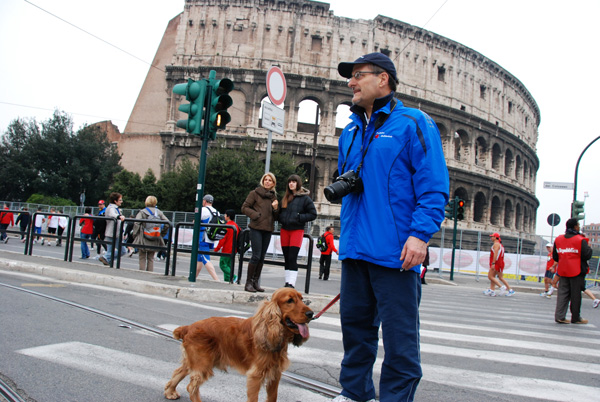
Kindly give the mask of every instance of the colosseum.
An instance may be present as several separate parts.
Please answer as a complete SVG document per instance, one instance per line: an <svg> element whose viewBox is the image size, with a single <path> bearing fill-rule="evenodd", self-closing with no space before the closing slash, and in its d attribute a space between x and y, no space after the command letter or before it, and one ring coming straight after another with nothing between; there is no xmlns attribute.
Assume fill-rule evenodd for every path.
<svg viewBox="0 0 600 402"><path fill-rule="evenodd" d="M177 110L184 99L172 93L173 85L189 80L207 78L210 70L215 70L218 78L228 77L234 82L232 120L219 135L228 147L236 147L244 140L252 140L261 158L266 159L267 133L260 121L261 104L267 98L266 71L275 64L284 71L287 84L284 135L274 135L273 151L293 153L298 164L314 175L315 203L321 216L335 218L340 206L327 203L322 191L337 174L337 140L341 131L338 116L347 116L351 92L336 70L339 61L351 61L364 54L379 51L389 56L395 63L400 81L396 95L405 105L425 110L438 124L450 175L450 194L466 200L465 219L458 224L475 242L477 232L500 232L505 236L521 239L529 246L533 245L536 211L539 204L534 192L539 161L536 155L540 111L533 97L518 79L482 54L450 39L380 14L372 20L337 17L325 2L298 0L186 0L183 12L169 22L124 132L117 137L124 168L143 175L150 167L157 176L172 169L184 158L199 159L201 140L176 127L175 121L187 118ZM320 123L299 121L300 110L306 101L316 103ZM445 222L448 229L454 222Z"/></svg>

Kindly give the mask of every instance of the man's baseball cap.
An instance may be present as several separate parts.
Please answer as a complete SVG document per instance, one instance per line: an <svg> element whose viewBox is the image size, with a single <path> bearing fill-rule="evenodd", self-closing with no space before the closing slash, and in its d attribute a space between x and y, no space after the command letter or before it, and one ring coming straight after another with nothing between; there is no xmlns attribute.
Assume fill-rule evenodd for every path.
<svg viewBox="0 0 600 402"><path fill-rule="evenodd" d="M494 233L490 235L490 237L494 237L498 239L499 240L501 239L499 233Z"/></svg>
<svg viewBox="0 0 600 402"><path fill-rule="evenodd" d="M380 67L386 71L397 84L398 81L394 64L390 58L384 54L379 52L375 52L360 57L353 62L345 62L339 63L338 67L338 71L341 76L347 78L352 78L352 71L355 65L360 64L365 64L367 63L376 65Z"/></svg>
<svg viewBox="0 0 600 402"><path fill-rule="evenodd" d="M100 200L99 199L98 204L100 204L104 205L105 203L105 201L104 200Z"/></svg>
<svg viewBox="0 0 600 402"><path fill-rule="evenodd" d="M212 204L214 201L214 197L212 195L208 194L203 197L203 200L207 201L207 202Z"/></svg>
<svg viewBox="0 0 600 402"><path fill-rule="evenodd" d="M553 246L553 245L549 243L549 244L546 245L547 248L552 248Z"/></svg>

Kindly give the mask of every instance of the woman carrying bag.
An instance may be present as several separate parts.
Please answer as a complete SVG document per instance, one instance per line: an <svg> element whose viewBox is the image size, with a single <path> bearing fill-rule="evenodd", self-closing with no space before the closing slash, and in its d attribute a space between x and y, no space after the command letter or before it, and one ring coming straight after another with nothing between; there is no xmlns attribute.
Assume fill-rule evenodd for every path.
<svg viewBox="0 0 600 402"><path fill-rule="evenodd" d="M150 222L135 222L132 232L135 237L133 243L139 246L139 270L152 272L154 264L154 255L157 250L149 249L145 249L144 246L162 247L166 246L163 237L169 232L169 225L168 220L164 214L156 207L158 199L154 196L148 196L145 201L146 208L140 210L136 216L136 219L148 220Z"/></svg>

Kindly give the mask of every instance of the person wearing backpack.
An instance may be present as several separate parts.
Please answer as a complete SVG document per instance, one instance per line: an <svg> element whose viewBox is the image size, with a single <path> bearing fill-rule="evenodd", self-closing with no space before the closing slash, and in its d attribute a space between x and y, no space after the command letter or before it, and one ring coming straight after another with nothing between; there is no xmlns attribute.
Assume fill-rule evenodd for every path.
<svg viewBox="0 0 600 402"><path fill-rule="evenodd" d="M139 270L144 271L152 272L154 265L154 258L156 250L152 249L146 249L145 246L160 247L165 247L165 243L163 237L169 230L169 225L167 217L156 207L158 199L154 196L148 196L145 201L146 208L141 209L137 214L135 219L139 219L148 220L148 222L135 222L133 226L132 233L134 237L133 244L139 245Z"/></svg>
<svg viewBox="0 0 600 402"><path fill-rule="evenodd" d="M310 191L302 187L302 179L298 174L293 174L288 178L285 196L282 198L281 209L278 220L282 225L280 232L281 245L285 264L285 287L295 287L298 271L297 259L303 240L305 223L315 220L317 216L317 212L313 202L310 196Z"/></svg>
<svg viewBox="0 0 600 402"><path fill-rule="evenodd" d="M232 208L225 212L225 218L227 225L231 225L235 227L237 232L228 229L225 236L220 240L215 248L215 253L220 251L226 255L220 257L219 266L224 275L224 279L226 282L230 282L231 278L232 263L230 255L234 246L237 252L237 238L240 233L240 229L234 220L235 218L235 212ZM235 280L235 274L234 276L234 282Z"/></svg>
<svg viewBox="0 0 600 402"><path fill-rule="evenodd" d="M322 237L325 243L326 249L322 250L319 262L320 266L319 275L319 279L328 280L330 272L330 268L332 256L332 252L338 254L338 250L335 248L334 239L334 226L328 226L325 231Z"/></svg>
<svg viewBox="0 0 600 402"><path fill-rule="evenodd" d="M203 197L203 207L201 211L201 222L205 224L210 222L214 214L219 215L218 211L212 206L214 199L213 195L208 194ZM196 277L198 277L203 266L206 266L206 268L211 277L216 281L220 280L217 275L213 264L210 259L210 255L197 253L197 264ZM207 227L200 226L200 236L198 246L198 250L208 252L214 249L215 241L208 238L207 233Z"/></svg>

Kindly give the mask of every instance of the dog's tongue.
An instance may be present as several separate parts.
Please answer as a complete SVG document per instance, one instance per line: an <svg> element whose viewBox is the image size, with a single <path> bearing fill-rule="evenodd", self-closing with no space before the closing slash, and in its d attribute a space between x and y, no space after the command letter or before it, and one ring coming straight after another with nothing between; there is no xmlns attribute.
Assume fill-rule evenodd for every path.
<svg viewBox="0 0 600 402"><path fill-rule="evenodd" d="M309 330L307 325L305 324L297 324L297 326L301 336L304 338L308 338L309 336Z"/></svg>

